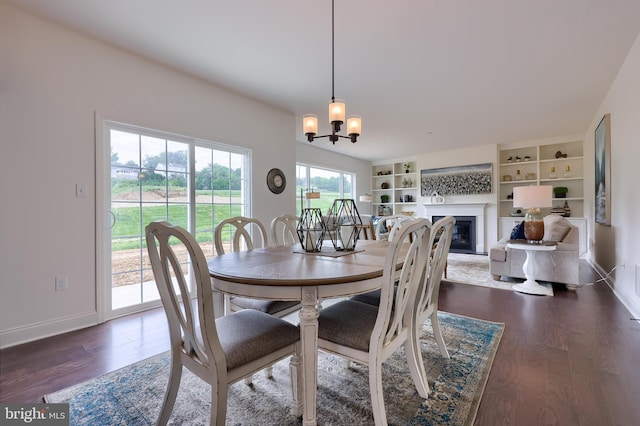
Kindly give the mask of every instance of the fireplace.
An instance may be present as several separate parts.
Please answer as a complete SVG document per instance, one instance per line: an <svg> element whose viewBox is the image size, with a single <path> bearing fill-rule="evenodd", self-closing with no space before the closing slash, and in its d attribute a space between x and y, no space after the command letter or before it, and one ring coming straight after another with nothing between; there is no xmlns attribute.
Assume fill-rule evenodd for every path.
<svg viewBox="0 0 640 426"><path fill-rule="evenodd" d="M467 203L463 204L451 203L453 204L444 203L442 204L424 204L426 211L425 217L433 219L445 216L452 216L456 218L456 227L453 234L454 241L452 243L451 252L483 254L486 253L485 246L485 234L486 220L485 209L486 203ZM473 225L465 222L473 221ZM464 246L464 248L458 247L459 245Z"/></svg>
<svg viewBox="0 0 640 426"><path fill-rule="evenodd" d="M476 216L454 216L456 220L453 230L450 252L455 253L465 253L476 254ZM432 216L432 223L434 223L438 220L443 218L445 216Z"/></svg>

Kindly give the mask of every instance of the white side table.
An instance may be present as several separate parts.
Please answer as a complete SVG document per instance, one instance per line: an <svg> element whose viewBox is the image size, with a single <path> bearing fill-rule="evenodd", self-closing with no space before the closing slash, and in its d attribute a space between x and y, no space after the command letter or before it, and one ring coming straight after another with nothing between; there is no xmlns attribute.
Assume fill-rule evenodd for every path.
<svg viewBox="0 0 640 426"><path fill-rule="evenodd" d="M541 244L530 244L525 241L520 242L512 241L507 244L507 248L526 251L526 259L523 265L523 272L526 278L525 282L513 286L514 291L530 294L553 296L553 290L541 285L534 280L535 262L535 252L552 251L556 249L556 243L550 242L544 242Z"/></svg>

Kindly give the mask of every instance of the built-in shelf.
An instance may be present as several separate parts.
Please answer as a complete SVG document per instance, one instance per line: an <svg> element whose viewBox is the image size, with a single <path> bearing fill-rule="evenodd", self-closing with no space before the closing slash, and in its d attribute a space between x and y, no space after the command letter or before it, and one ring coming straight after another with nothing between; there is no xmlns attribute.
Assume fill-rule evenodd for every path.
<svg viewBox="0 0 640 426"><path fill-rule="evenodd" d="M514 187L525 185L539 185L564 186L568 188L568 198L553 198L553 207L563 207L566 200L571 210L572 217L582 217L584 213L584 191L583 172L584 166L583 141L572 141L570 142L543 144L515 147L500 147L499 152L499 216L509 218L514 210L512 196ZM529 157L528 161L524 161L525 157ZM564 176L567 172L571 176ZM517 175L522 178L516 180ZM542 214L549 214L548 210ZM516 161L519 156L521 161ZM559 153L557 158L555 153Z"/></svg>
<svg viewBox="0 0 640 426"><path fill-rule="evenodd" d="M379 164L372 166L372 194L371 213L375 216L408 213L415 214L417 206L419 177L415 161L400 162ZM389 201L385 202L382 201L382 196L387 196ZM406 196L411 197L411 201L403 201ZM408 173L404 166L409 164Z"/></svg>

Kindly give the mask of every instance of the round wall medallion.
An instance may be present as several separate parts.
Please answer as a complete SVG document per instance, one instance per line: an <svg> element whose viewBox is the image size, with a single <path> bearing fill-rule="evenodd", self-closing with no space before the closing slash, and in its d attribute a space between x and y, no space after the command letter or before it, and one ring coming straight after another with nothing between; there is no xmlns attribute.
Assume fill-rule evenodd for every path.
<svg viewBox="0 0 640 426"><path fill-rule="evenodd" d="M267 185L269 189L272 193L278 194L284 191L286 184L286 179L284 174L281 170L277 168L273 168L268 172L266 180L267 181Z"/></svg>

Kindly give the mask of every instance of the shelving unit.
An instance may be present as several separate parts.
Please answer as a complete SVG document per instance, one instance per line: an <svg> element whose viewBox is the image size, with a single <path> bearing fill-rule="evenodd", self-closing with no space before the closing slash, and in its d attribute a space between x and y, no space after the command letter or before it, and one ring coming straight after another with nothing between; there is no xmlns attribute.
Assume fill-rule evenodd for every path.
<svg viewBox="0 0 640 426"><path fill-rule="evenodd" d="M582 140L569 142L519 147L502 147L499 151L499 238L508 237L514 225L524 218L512 216L514 212L512 196L514 187L526 185L550 185L554 187L564 186L568 188L567 198L553 198L553 207L563 207L566 201L571 210L571 215L567 219L580 228L580 249L582 253L586 248L587 240L586 221L584 217L584 167L583 144ZM543 215L549 214L551 209L543 209ZM556 158L558 150L564 155ZM516 180L519 172L520 177ZM568 171L569 175L565 176Z"/></svg>
<svg viewBox="0 0 640 426"><path fill-rule="evenodd" d="M419 182L419 178L416 167L416 161L406 161L404 162L390 163L375 165L372 168L372 214L378 216L397 214L412 212L416 214ZM409 172L405 172L405 164L409 164ZM388 201L382 202L382 196L388 197ZM403 201L408 196L413 201Z"/></svg>
<svg viewBox="0 0 640 426"><path fill-rule="evenodd" d="M571 209L571 217L582 217L584 213L583 154L583 145L582 141L571 142L513 148L501 149L499 153L500 186L499 193L499 217L510 217L514 211L512 202L513 187L524 185L550 185L554 187L563 186L568 188L567 198L553 198L553 207L564 207L565 200ZM559 151L567 157L556 158L556 154ZM565 176L568 167L570 176ZM529 157L528 161L524 161L525 157ZM520 162L515 158L520 156ZM556 172L551 173L554 167ZM548 215L548 211L542 213ZM551 177L555 173L556 177Z"/></svg>

